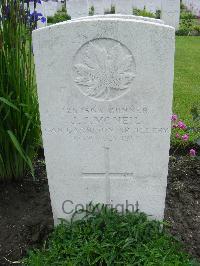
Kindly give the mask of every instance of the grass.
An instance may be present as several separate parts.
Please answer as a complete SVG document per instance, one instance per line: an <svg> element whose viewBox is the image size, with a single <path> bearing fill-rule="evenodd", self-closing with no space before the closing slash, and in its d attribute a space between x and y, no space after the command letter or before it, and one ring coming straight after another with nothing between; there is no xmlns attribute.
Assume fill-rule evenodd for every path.
<svg viewBox="0 0 200 266"><path fill-rule="evenodd" d="M113 210L109 209L105 207L96 209L95 208L90 212L85 213L85 216L80 220L75 219L70 222L64 222L60 225L56 227L49 240L41 251L37 250L29 252L28 258L24 260L24 265L35 266L51 266L55 265L68 266L82 265L86 266L93 265L127 265L138 266L142 265L171 266L185 266L194 265L183 251L179 243L169 235L165 234L161 228L160 222L156 221L149 221L146 215L142 213L127 213L122 215Z"/></svg>
<svg viewBox="0 0 200 266"><path fill-rule="evenodd" d="M185 122L187 126L192 128L196 128L196 130L190 132L190 141L193 141L199 137L200 137L200 121L194 121L190 110L196 106L199 110L200 115L200 51L200 37L177 36L176 39L175 69L174 89L173 112L179 115L179 118Z"/></svg>

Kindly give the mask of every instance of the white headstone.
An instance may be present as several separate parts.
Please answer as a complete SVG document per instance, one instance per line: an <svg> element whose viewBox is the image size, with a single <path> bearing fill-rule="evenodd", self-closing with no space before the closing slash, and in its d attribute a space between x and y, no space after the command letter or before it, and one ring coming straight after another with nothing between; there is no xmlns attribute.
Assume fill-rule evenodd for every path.
<svg viewBox="0 0 200 266"><path fill-rule="evenodd" d="M182 0L182 2L187 8L189 10L195 15L199 17L200 17L200 0Z"/></svg>
<svg viewBox="0 0 200 266"><path fill-rule="evenodd" d="M89 14L89 8L88 1L86 0L66 0L66 4L67 12L71 17L72 18L77 18L81 17L86 16Z"/></svg>
<svg viewBox="0 0 200 266"><path fill-rule="evenodd" d="M95 15L91 17L90 16L78 18L73 20L79 21L78 20L96 19L106 18L110 18L127 19L133 19L137 20L148 21L154 23L164 24L164 21L163 21L159 19L152 18L139 16L131 15L114 14L109 14L105 15Z"/></svg>
<svg viewBox="0 0 200 266"><path fill-rule="evenodd" d="M156 13L157 10L161 10L161 0L146 0L145 5L147 11L152 13Z"/></svg>
<svg viewBox="0 0 200 266"><path fill-rule="evenodd" d="M110 12L112 2L110 1L112 0L103 0L104 10L104 12L109 10Z"/></svg>
<svg viewBox="0 0 200 266"><path fill-rule="evenodd" d="M64 5L63 4L61 0L58 0L57 5L57 11L61 11Z"/></svg>
<svg viewBox="0 0 200 266"><path fill-rule="evenodd" d="M114 0L115 9L115 13L118 14L123 14L132 15L133 13L133 0Z"/></svg>
<svg viewBox="0 0 200 266"><path fill-rule="evenodd" d="M44 1L45 12L46 16L54 16L58 10L58 2L52 1L48 1L46 2Z"/></svg>
<svg viewBox="0 0 200 266"><path fill-rule="evenodd" d="M143 10L145 6L146 11L153 13L155 13L157 10L161 10L161 4L162 0L133 0L133 7L137 9Z"/></svg>
<svg viewBox="0 0 200 266"><path fill-rule="evenodd" d="M104 4L103 0L90 0L89 2L88 0L89 6L90 9L93 5L94 9L94 14L99 15L103 15L104 13Z"/></svg>
<svg viewBox="0 0 200 266"><path fill-rule="evenodd" d="M133 0L133 7L137 9L143 10L145 6L145 0Z"/></svg>
<svg viewBox="0 0 200 266"><path fill-rule="evenodd" d="M124 208L132 210L131 203L134 207L138 201L140 210L158 219L162 219L164 210L167 179L171 124L170 120L172 103L174 52L174 29L168 26L142 20L115 18L92 19L64 22L42 29L33 32L33 42L43 139L53 214L56 224L58 218L65 218L69 219L76 209L91 202L111 204L117 208L117 204L123 204Z"/></svg>
<svg viewBox="0 0 200 266"><path fill-rule="evenodd" d="M162 0L161 18L165 23L167 25L173 26L176 30L179 28L180 12L180 0Z"/></svg>

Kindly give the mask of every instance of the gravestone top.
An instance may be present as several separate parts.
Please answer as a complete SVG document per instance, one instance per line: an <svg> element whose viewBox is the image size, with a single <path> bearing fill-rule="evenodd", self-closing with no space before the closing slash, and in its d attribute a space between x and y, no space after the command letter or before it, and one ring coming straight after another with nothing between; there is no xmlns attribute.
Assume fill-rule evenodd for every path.
<svg viewBox="0 0 200 266"><path fill-rule="evenodd" d="M162 4L161 17L165 23L166 24L172 26L177 30L179 29L180 13L180 0L162 0Z"/></svg>
<svg viewBox="0 0 200 266"><path fill-rule="evenodd" d="M86 16L89 14L89 10L88 1L86 0L67 0L66 3L67 12L71 17L72 18L76 18Z"/></svg>
<svg viewBox="0 0 200 266"><path fill-rule="evenodd" d="M132 14L133 12L133 1L131 0L122 0L124 1L118 0L113 0L113 4L115 7L115 13L118 14L116 13L121 14Z"/></svg>
<svg viewBox="0 0 200 266"><path fill-rule="evenodd" d="M93 7L94 9L94 14L104 14L104 4L103 0L89 0L88 3L89 8Z"/></svg>
<svg viewBox="0 0 200 266"><path fill-rule="evenodd" d="M61 218L70 218L75 210L81 206L85 207L89 202L112 204L114 208L127 203L134 205L138 202L140 210L160 220L163 218L167 180L171 125L170 122L172 103L174 43L174 28L157 23L141 20L112 17L104 18L88 18L84 20L75 20L54 25L33 32L33 43L41 121L46 164L52 205L55 223Z"/></svg>
<svg viewBox="0 0 200 266"><path fill-rule="evenodd" d="M140 16L131 15L117 14L108 14L104 15L98 15L82 17L74 19L71 20L78 20L76 21L80 20L95 19L99 19L99 18L103 19L107 18L120 19L130 19L141 20L151 22L153 23L164 24L164 21L163 21L159 19L152 18Z"/></svg>

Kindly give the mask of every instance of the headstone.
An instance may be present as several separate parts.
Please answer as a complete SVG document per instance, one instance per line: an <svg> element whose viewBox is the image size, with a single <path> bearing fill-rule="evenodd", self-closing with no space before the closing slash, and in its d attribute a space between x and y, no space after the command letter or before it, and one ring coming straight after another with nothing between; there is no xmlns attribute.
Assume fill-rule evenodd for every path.
<svg viewBox="0 0 200 266"><path fill-rule="evenodd" d="M180 13L180 0L162 0L161 18L165 23L167 25L173 26L177 31L179 27Z"/></svg>
<svg viewBox="0 0 200 266"><path fill-rule="evenodd" d="M111 18L116 19L116 18L121 19L133 19L137 20L148 21L154 23L164 24L164 21L163 21L159 19L152 18L139 16L131 15L114 14L109 14L105 15L95 15L91 17L90 16L78 18L73 20L79 21L77 20L81 20L94 19Z"/></svg>
<svg viewBox="0 0 200 266"><path fill-rule="evenodd" d="M103 0L104 12L104 13L110 11L111 9L112 1L110 0Z"/></svg>
<svg viewBox="0 0 200 266"><path fill-rule="evenodd" d="M137 9L143 10L145 6L145 0L133 0L133 6L136 10Z"/></svg>
<svg viewBox="0 0 200 266"><path fill-rule="evenodd" d="M155 14L157 10L161 10L161 0L146 0L145 6L147 11Z"/></svg>
<svg viewBox="0 0 200 266"><path fill-rule="evenodd" d="M63 4L61 0L58 0L57 5L57 11L61 11L64 5Z"/></svg>
<svg viewBox="0 0 200 266"><path fill-rule="evenodd" d="M132 15L133 13L133 0L114 0L115 9L115 13L118 14L123 14Z"/></svg>
<svg viewBox="0 0 200 266"><path fill-rule="evenodd" d="M158 219L163 218L167 180L171 125L170 120L172 104L174 53L174 29L168 26L143 20L127 19L122 19L117 18L101 18L69 21L33 32L33 43L36 71L45 156L51 200L55 223L61 218L70 219L75 210L86 207L89 202L111 204L115 208L127 208L132 212L137 202L140 210Z"/></svg>
<svg viewBox="0 0 200 266"><path fill-rule="evenodd" d="M66 0L66 4L67 12L71 17L72 18L77 18L81 17L86 16L89 14L89 8L88 1L86 0Z"/></svg>
<svg viewBox="0 0 200 266"><path fill-rule="evenodd" d="M103 0L90 0L89 2L88 0L89 6L90 9L93 5L94 9L94 14L99 15L103 15L104 13L104 4Z"/></svg>
<svg viewBox="0 0 200 266"><path fill-rule="evenodd" d="M189 10L195 15L199 17L200 17L200 1L198 0L183 0L182 2L187 8Z"/></svg>
<svg viewBox="0 0 200 266"><path fill-rule="evenodd" d="M52 1L46 1L48 2L44 2L44 4L45 12L46 16L54 16L58 10L58 2Z"/></svg>

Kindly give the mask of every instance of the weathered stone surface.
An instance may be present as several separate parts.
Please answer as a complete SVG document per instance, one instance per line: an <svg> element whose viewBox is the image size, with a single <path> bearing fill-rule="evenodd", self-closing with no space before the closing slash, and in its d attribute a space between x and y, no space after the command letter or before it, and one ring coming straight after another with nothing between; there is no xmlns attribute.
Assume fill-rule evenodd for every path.
<svg viewBox="0 0 200 266"><path fill-rule="evenodd" d="M104 19L108 18L113 19L128 19L128 20L132 19L137 20L141 20L150 22L155 23L164 24L164 21L163 21L159 19L152 18L139 16L131 15L114 14L109 14L105 15L98 15L83 17L75 19L72 20L80 21L78 20L96 19L100 19L104 18Z"/></svg>
<svg viewBox="0 0 200 266"><path fill-rule="evenodd" d="M111 204L116 208L122 203L125 209L127 204L139 205L139 209L158 219L162 219L164 209L167 178L170 137L170 120L172 99L174 52L174 29L168 26L141 20L113 18L95 18L61 23L33 32L33 40L43 138L51 199L55 221L60 217L69 219L75 209L85 205L90 202Z"/></svg>
<svg viewBox="0 0 200 266"><path fill-rule="evenodd" d="M118 0L113 0L113 4L115 5L115 13L118 14L124 14L131 15L133 12L133 0L122 0L124 1Z"/></svg>
<svg viewBox="0 0 200 266"><path fill-rule="evenodd" d="M162 0L162 7L161 14L161 18L165 23L167 25L173 26L177 31L179 27L180 13L180 0Z"/></svg>
<svg viewBox="0 0 200 266"><path fill-rule="evenodd" d="M43 3L45 11L45 15L48 16L54 16L58 10L58 2L50 1L46 1L48 2L43 1Z"/></svg>
<svg viewBox="0 0 200 266"><path fill-rule="evenodd" d="M90 0L88 1L89 5L89 7L90 9L93 5L94 9L94 14L99 15L103 15L104 13L104 4L103 0Z"/></svg>
<svg viewBox="0 0 200 266"><path fill-rule="evenodd" d="M76 18L86 16L89 14L89 9L88 0L66 0L66 4L67 12L71 17L72 18Z"/></svg>

